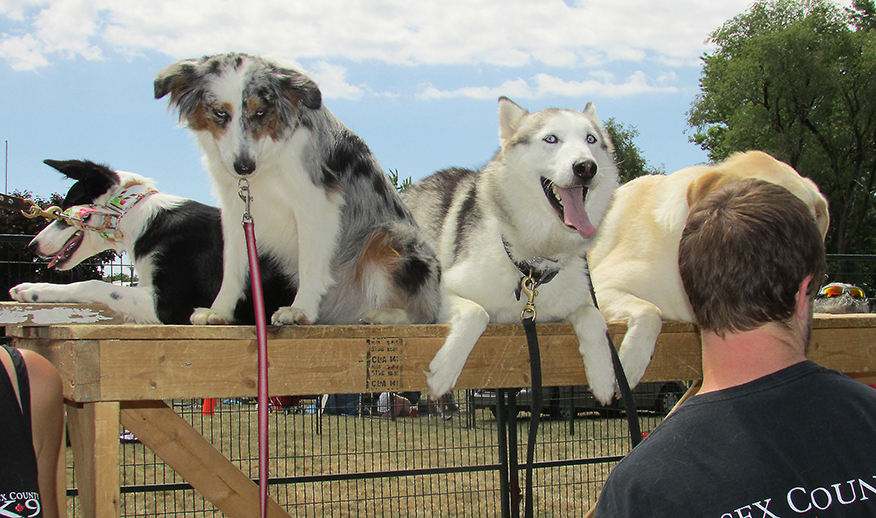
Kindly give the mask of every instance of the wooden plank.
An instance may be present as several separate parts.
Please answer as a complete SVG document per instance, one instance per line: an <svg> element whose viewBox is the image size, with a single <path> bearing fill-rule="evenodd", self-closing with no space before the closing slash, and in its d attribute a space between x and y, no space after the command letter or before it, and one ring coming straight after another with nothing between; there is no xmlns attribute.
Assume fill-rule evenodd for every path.
<svg viewBox="0 0 876 518"><path fill-rule="evenodd" d="M87 339L176 340L226 339L231 340L255 339L255 330L253 326L136 325L132 324L118 325L58 324L60 325L24 326L8 325L6 335L32 339L66 340ZM269 326L268 333L269 339L352 338L366 338L374 336L420 337L425 338L446 336L448 325L364 326L339 326ZM814 328L876 328L876 314L838 315L817 314L814 319ZM483 336L524 336L521 324L489 324ZM571 325L563 323L538 323L539 334L571 334ZM668 321L663 323L663 333L696 333L696 327L689 323ZM619 322L609 322L610 334L624 334L626 325Z"/></svg>
<svg viewBox="0 0 876 518"><path fill-rule="evenodd" d="M101 304L40 303L29 303L7 302L0 302L0 325L35 326L81 324L121 324L125 321L118 316L106 306Z"/></svg>
<svg viewBox="0 0 876 518"><path fill-rule="evenodd" d="M255 340L165 340L161 341L101 340L98 347L86 348L91 341L63 341L79 353L73 375L80 378L66 395L77 400L146 400L221 396L240 397L256 395L257 356ZM442 336L405 338L384 336L367 338L273 339L269 341L269 378L271 394L350 393L392 391L421 391L427 388L425 372L444 340ZM474 348L458 381L457 388L507 388L531 385L528 353L524 335L485 334ZM575 335L554 333L548 329L539 335L545 385L578 385L587 383ZM693 333L663 333L658 344L657 359L646 375L647 380L699 378L699 341ZM379 360L392 360L392 355L381 357L388 344L397 357L391 365ZM100 374L92 372L96 361ZM92 357L99 348L99 361Z"/></svg>
<svg viewBox="0 0 876 518"><path fill-rule="evenodd" d="M74 457L75 473L82 514L87 517L114 517L119 516L120 493L119 488L119 402L99 402L76 405L67 404L67 414Z"/></svg>
<svg viewBox="0 0 876 518"><path fill-rule="evenodd" d="M121 411L121 424L135 434L139 440L213 504L225 515L231 518L247 518L258 515L260 504L259 487L226 458L209 442L200 435L196 430L165 403L158 401L126 403ZM273 500L268 498L268 516L274 518L289 518L288 514Z"/></svg>
<svg viewBox="0 0 876 518"><path fill-rule="evenodd" d="M876 372L876 328L849 327L842 324L836 327L820 327L813 329L810 345L807 357L825 367L842 372L854 377L873 376Z"/></svg>
<svg viewBox="0 0 876 518"><path fill-rule="evenodd" d="M185 397L252 396L256 394L256 344L254 328L238 326L79 326L20 327L16 345L47 354L65 378L65 396L74 401L171 399ZM425 371L444 340L447 326L297 326L274 328L268 340L271 394L351 393L426 389ZM530 385L529 361L522 325L490 325L473 350L458 381L457 388L511 388ZM828 316L816 316L810 357L822 365L859 377L876 373L876 315ZM700 379L701 375L701 354L697 329L689 323L664 322L651 364L645 374L644 381ZM584 385L587 381L571 325L561 324L538 324L545 385ZM615 322L609 325L615 344L620 345L626 326Z"/></svg>

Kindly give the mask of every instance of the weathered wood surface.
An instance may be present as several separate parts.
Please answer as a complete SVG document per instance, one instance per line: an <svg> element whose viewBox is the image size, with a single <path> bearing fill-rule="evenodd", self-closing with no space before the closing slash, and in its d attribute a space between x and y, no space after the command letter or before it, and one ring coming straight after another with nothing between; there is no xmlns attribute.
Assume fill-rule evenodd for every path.
<svg viewBox="0 0 876 518"><path fill-rule="evenodd" d="M76 402L152 400L189 397L254 396L256 392L257 358L256 335L253 326L164 326L75 324L44 326L8 326L7 332L19 347L34 349L50 359L60 370L65 381L65 397ZM426 389L425 372L448 332L446 325L414 325L410 326L330 326L270 327L268 335L270 393L275 394L351 393L393 391L417 391ZM818 315L815 320L809 357L823 365L862 379L876 374L876 315ZM457 383L457 388L510 388L530 385L529 359L523 328L517 324L490 324L474 348ZM645 381L698 379L701 375L700 345L695 325L679 322L664 322ZM543 323L538 325L544 385L582 385L587 383L576 340L570 325L563 323ZM620 345L626 325L612 322L608 327L616 345Z"/></svg>
<svg viewBox="0 0 876 518"><path fill-rule="evenodd" d="M27 325L42 326L60 324L121 324L125 322L119 317L102 304L63 304L59 303L49 304L0 302L0 326L9 325Z"/></svg>

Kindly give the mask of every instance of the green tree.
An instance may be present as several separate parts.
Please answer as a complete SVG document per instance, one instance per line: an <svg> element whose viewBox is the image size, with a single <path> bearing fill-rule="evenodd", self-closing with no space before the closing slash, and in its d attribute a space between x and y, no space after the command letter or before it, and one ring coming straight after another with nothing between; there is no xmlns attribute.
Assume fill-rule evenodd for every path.
<svg viewBox="0 0 876 518"><path fill-rule="evenodd" d="M639 147L633 141L640 133L635 126L626 126L612 118L608 118L603 124L615 148L615 159L622 184L640 176L651 174L665 174L665 170L662 166L658 168L653 167L648 164Z"/></svg>
<svg viewBox="0 0 876 518"><path fill-rule="evenodd" d="M403 192L412 182L410 177L406 177L400 181L399 173L397 169L395 170L390 169L387 174L392 184L399 192Z"/></svg>
<svg viewBox="0 0 876 518"><path fill-rule="evenodd" d="M692 140L708 151L711 160L722 160L735 151L761 149L788 163L798 171L816 182L830 203L831 227L827 240L828 251L834 253L872 253L876 244L873 196L876 179L876 38L873 0L856 0L853 9L844 9L825 0L762 0L752 5L748 11L730 20L709 36L716 50L703 56L703 69L700 81L701 91L688 114L688 123L696 130Z"/></svg>

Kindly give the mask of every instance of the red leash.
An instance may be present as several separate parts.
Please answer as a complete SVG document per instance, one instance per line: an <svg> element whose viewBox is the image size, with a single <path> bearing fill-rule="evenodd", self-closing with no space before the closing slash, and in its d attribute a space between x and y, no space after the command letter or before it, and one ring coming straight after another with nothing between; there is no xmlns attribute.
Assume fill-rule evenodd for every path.
<svg viewBox="0 0 876 518"><path fill-rule="evenodd" d="M250 271L257 337L258 363L257 413L258 417L260 517L265 518L267 513L268 459L268 408L269 402L268 391L267 322L256 243L253 218L250 213L250 203L252 198L249 194L249 187L247 179L240 179L239 184L239 193L245 204L245 210L242 221L245 234Z"/></svg>

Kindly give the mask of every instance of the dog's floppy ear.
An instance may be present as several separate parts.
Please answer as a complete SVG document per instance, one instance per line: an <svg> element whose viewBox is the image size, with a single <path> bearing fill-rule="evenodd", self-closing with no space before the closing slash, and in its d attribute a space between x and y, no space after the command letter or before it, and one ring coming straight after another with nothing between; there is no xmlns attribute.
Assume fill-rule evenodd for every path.
<svg viewBox="0 0 876 518"><path fill-rule="evenodd" d="M518 130L524 117L528 114L528 111L518 105L507 97L503 96L499 98L498 117L499 115L499 131L500 139L504 141L512 137Z"/></svg>
<svg viewBox="0 0 876 518"><path fill-rule="evenodd" d="M315 110L321 108L321 92L317 84L307 76L295 70L282 68L277 68L274 72L280 82L280 87L284 98L295 106L302 105L310 109Z"/></svg>
<svg viewBox="0 0 876 518"><path fill-rule="evenodd" d="M688 207L692 207L709 194L725 186L736 182L744 178L740 175L724 170L714 170L705 173L694 180L688 185L686 195L687 197Z"/></svg>
<svg viewBox="0 0 876 518"><path fill-rule="evenodd" d="M174 102L174 95L178 95L182 91L191 88L192 80L195 76L195 68L198 60L190 59L180 61L167 67L159 73L154 81L154 93L155 99L159 99L171 92L171 102Z"/></svg>
<svg viewBox="0 0 876 518"><path fill-rule="evenodd" d="M198 75L197 67L199 60L189 59L180 61L166 68L159 73L154 81L154 98L159 99L170 94L169 104L178 108L181 118L188 118L194 111L199 103L195 94Z"/></svg>

